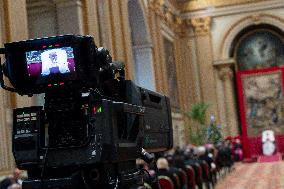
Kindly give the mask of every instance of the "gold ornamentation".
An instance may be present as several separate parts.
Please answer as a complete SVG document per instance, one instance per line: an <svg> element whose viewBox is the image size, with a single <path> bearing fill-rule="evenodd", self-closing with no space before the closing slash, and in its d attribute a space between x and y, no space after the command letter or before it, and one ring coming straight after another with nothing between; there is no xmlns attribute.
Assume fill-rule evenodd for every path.
<svg viewBox="0 0 284 189"><path fill-rule="evenodd" d="M197 18L193 18L191 19L191 23L194 28L196 35L205 35L209 34L211 26L211 17L201 17Z"/></svg>
<svg viewBox="0 0 284 189"><path fill-rule="evenodd" d="M186 33L186 27L188 27L188 24L187 24L185 19L184 19L178 14L170 7L166 5L164 0L158 0L160 1L155 0L151 0L149 6L149 10L151 11L157 16L170 28L172 28L174 32L175 32L180 36L184 36Z"/></svg>

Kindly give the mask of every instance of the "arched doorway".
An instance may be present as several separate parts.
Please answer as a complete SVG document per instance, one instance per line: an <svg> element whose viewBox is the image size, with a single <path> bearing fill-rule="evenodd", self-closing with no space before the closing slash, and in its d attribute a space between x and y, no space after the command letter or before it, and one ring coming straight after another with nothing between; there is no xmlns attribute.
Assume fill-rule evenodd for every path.
<svg viewBox="0 0 284 189"><path fill-rule="evenodd" d="M262 150L261 135L264 130L273 130L277 136L278 139L276 143L280 152L284 150L283 146L284 126L284 95L283 91L284 87L284 66L284 44L283 31L277 27L267 24L260 24L258 25L248 26L239 32L232 44L230 55L236 60L237 80L238 101L243 140L245 149L245 156L248 157L257 156L262 154Z"/></svg>
<svg viewBox="0 0 284 189"><path fill-rule="evenodd" d="M139 86L147 88L151 90L155 90L155 80L153 68L152 47L151 41L149 35L148 29L144 15L142 7L142 2L135 0L128 0L128 8L130 28L131 32L132 48L134 60L135 81Z"/></svg>

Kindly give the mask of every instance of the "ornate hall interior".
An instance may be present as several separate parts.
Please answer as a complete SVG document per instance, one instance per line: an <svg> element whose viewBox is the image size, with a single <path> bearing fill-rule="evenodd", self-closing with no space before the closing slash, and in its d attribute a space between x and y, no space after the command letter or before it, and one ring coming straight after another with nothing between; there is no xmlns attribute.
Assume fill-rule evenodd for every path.
<svg viewBox="0 0 284 189"><path fill-rule="evenodd" d="M238 177L235 171L245 174L246 165L253 169L250 173L255 173L260 169L265 169L275 176L284 176L284 167L282 161L282 154L284 154L284 0L278 0L0 0L0 47L9 42L57 35L72 34L90 35L94 37L96 45L107 48L115 61L124 62L126 70L126 78L132 80L140 86L167 95L170 99L174 142L172 146L181 148L189 144L193 144L192 138L199 123L190 116L190 111L198 105L205 105L204 121L201 125L209 125L213 122L216 123L224 139L239 138L242 144L245 163L238 163L216 188L249 189L255 188L248 180L249 186L235 184L232 188L224 183L228 178L230 183L234 183L233 177ZM36 95L32 97L20 96L0 89L0 178L9 174L15 169L15 163L12 151L12 130L13 120L12 113L14 108L43 105L43 95ZM264 152L263 130L272 130L275 136L272 142L276 149L275 153L279 155L279 170L275 171L278 164L260 168L253 164L246 164L247 162L258 161ZM275 183L270 186L284 187L284 183L279 179L275 179ZM269 181L264 185L269 186Z"/></svg>

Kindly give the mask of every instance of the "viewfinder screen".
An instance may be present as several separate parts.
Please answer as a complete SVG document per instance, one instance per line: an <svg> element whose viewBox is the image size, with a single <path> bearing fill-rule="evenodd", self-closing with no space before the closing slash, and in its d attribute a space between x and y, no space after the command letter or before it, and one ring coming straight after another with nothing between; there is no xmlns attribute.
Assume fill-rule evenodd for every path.
<svg viewBox="0 0 284 189"><path fill-rule="evenodd" d="M63 47L59 48L49 49L33 51L26 52L26 56L27 68L29 77L38 77L42 76L42 77L51 75L56 74L66 74L75 72L74 52L72 47Z"/></svg>

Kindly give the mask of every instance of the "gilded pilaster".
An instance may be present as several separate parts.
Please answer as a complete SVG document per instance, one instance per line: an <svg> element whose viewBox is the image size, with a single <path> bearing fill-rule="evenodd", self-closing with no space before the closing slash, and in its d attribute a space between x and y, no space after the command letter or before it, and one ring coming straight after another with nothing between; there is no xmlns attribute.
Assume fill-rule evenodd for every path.
<svg viewBox="0 0 284 189"><path fill-rule="evenodd" d="M15 95L5 91L0 90L0 102L1 106L0 111L0 120L1 118L0 125L0 153L1 157L0 170L0 175L10 173L14 166L14 160L12 154L11 130L12 128L12 107L31 106L31 98ZM4 0L3 3L5 20L4 18L5 32L5 38L7 42L12 41L16 41L28 39L27 15L26 8L26 0L20 0L14 1ZM2 43L5 41L1 41Z"/></svg>
<svg viewBox="0 0 284 189"><path fill-rule="evenodd" d="M218 73L220 78L223 83L225 107L226 121L226 126L225 124L226 130L225 128L226 136L237 136L239 133L238 128L237 117L236 104L234 94L233 81L234 73L231 67L229 66L223 66L219 68Z"/></svg>
<svg viewBox="0 0 284 189"><path fill-rule="evenodd" d="M219 117L217 109L217 101L216 86L214 73L213 60L213 54L211 40L211 17L203 17L201 18L191 18L190 22L194 30L195 41L198 66L198 71L200 87L202 101L210 105L209 111L208 113Z"/></svg>
<svg viewBox="0 0 284 189"><path fill-rule="evenodd" d="M101 45L109 49L114 61L120 61L126 63L126 77L129 79L133 79L133 73L134 73L132 52L131 45L130 30L126 28L129 27L128 13L127 6L128 1L122 0L102 0L98 1L99 12L99 20L101 40Z"/></svg>
<svg viewBox="0 0 284 189"><path fill-rule="evenodd" d="M83 12L84 22L83 22L85 34L91 35L94 36L95 39L97 44L100 44L99 31L99 26L98 9L97 2L92 0L84 0L83 3Z"/></svg>
<svg viewBox="0 0 284 189"><path fill-rule="evenodd" d="M128 6L127 1L121 0L120 3L120 11L122 22L121 28L122 32L123 42L123 46L124 48L119 47L121 48L119 50L123 52L124 58L124 60L127 65L126 69L126 73L127 79L131 79L132 80L134 79L134 75L133 75L135 71L134 70L133 55L132 48L131 33L129 25L128 10Z"/></svg>
<svg viewBox="0 0 284 189"><path fill-rule="evenodd" d="M9 93L5 91L1 90L0 95L0 101L1 105L0 114L1 118L0 125L0 131L1 129L0 138L1 138L0 143L0 155L1 159L0 168L0 175L3 175L11 172L11 171L14 167L14 160L12 154L12 140L11 142L12 120L11 122L12 113L9 100Z"/></svg>
<svg viewBox="0 0 284 189"><path fill-rule="evenodd" d="M176 72L178 85L178 89L179 93L178 92L180 108L185 111L188 110L188 101L187 103L188 97L188 91L184 89L188 89L188 87L186 85L186 75L184 67L185 67L185 62L183 58L183 55L181 50L183 47L184 46L183 41L182 39L176 39L175 46Z"/></svg>
<svg viewBox="0 0 284 189"><path fill-rule="evenodd" d="M189 36L189 26L185 19L180 16L177 10L172 7L167 5L164 1L154 1L150 1L149 8L149 19L150 29L152 36L153 47L154 53L154 64L155 68L156 84L158 91L166 93L170 90L167 84L168 71L165 68L165 60L163 38L169 38L174 45L174 52L176 68L177 83L179 103L179 109L173 109L173 112L186 112L190 110L190 106L193 102L194 95L193 94L195 91L192 85L192 71L190 63L190 59L191 59L188 46ZM185 119L181 114L183 113L176 113L183 117L183 122L178 121L174 116L173 119L173 123L179 125L180 128L184 128L184 125L189 125L189 120ZM180 137L184 136L185 142L188 142L187 130L182 130L184 131Z"/></svg>
<svg viewBox="0 0 284 189"><path fill-rule="evenodd" d="M151 37L152 41L153 49L153 59L154 65L153 63L155 75L156 90L160 92L165 92L165 80L166 82L165 75L165 69L163 63L163 58L161 48L162 50L162 41L160 23L160 16L162 13L160 9L160 5L161 6L159 1L150 1L149 4L149 11L148 20Z"/></svg>
<svg viewBox="0 0 284 189"><path fill-rule="evenodd" d="M191 67L191 60L190 49L188 49L188 38L184 37L183 37L176 40L176 44L175 45L177 49L176 51L177 75L178 87L179 91L180 105L182 112L189 112L192 104L193 104L197 101L193 100L195 99L195 92L193 76L193 71ZM184 136L185 140L184 142L187 143L189 138L188 133L188 128L191 124L190 120L185 116L183 116L183 123L182 125L184 133L183 134L179 133L181 135L179 136ZM179 140L179 138L176 139Z"/></svg>
<svg viewBox="0 0 284 189"><path fill-rule="evenodd" d="M177 78L180 86L184 86L184 79L181 79L184 75L183 72L184 70L182 65L184 62L180 60L183 55L180 50L183 49L184 45L182 37L186 37L185 36L187 32L186 30L187 25L184 19L180 17L178 13L169 6L166 5L164 0L154 1L156 0L151 0L149 3L149 19L151 34L152 34L153 46L158 48L153 48L154 52L155 71L155 75L158 76L156 80L156 86L162 90L167 90L166 81L167 76L166 75L166 71L164 66L162 63L164 62L163 49L163 44L162 29L161 25L164 24L174 33L173 41L175 48L175 55L176 61L177 75L181 78ZM180 97L181 105L185 100L181 98L185 95L179 95ZM159 62L158 67L156 64ZM183 91L182 89L178 91ZM162 73L159 71L162 70Z"/></svg>
<svg viewBox="0 0 284 189"><path fill-rule="evenodd" d="M7 42L23 40L26 40L28 37L27 15L26 8L26 0L22 0L14 1L5 0L4 2L5 12L4 11L5 17L5 24L6 38ZM32 102L31 98L19 96L20 95L13 95L15 94L11 95L11 102L13 107L28 106L30 106Z"/></svg>

